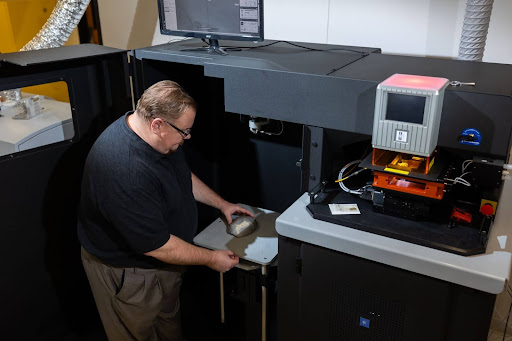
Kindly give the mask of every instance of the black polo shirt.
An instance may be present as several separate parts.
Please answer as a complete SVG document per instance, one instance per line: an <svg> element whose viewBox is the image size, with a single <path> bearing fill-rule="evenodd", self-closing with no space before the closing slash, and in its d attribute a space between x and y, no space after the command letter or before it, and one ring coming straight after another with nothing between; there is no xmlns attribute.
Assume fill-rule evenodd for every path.
<svg viewBox="0 0 512 341"><path fill-rule="evenodd" d="M78 220L78 237L83 247L89 252L112 266L152 268L162 266L162 262L142 254L159 248L167 242L171 234L191 243L197 229L197 208L192 191L191 172L186 162L182 147L170 155L163 155L154 149L131 130L126 121L129 112L109 126L95 142L87 158L84 170Z"/></svg>

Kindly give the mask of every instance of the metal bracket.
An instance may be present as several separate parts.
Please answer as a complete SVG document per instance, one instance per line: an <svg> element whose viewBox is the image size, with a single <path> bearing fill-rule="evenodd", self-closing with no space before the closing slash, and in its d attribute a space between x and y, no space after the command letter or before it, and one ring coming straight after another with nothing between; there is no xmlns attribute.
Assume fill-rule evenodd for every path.
<svg viewBox="0 0 512 341"><path fill-rule="evenodd" d="M309 190L308 194L310 198L310 204L314 204L315 203L314 200L317 194L321 192L324 189L328 182L324 180L322 181L310 191Z"/></svg>

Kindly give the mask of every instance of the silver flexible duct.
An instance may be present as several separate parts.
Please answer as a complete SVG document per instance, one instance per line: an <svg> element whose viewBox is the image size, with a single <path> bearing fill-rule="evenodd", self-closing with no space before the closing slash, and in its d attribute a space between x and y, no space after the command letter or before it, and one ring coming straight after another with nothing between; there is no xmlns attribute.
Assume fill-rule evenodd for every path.
<svg viewBox="0 0 512 341"><path fill-rule="evenodd" d="M64 45L73 31L77 26L89 4L90 0L59 0L52 13L43 27L34 38L23 47L20 51L25 51L52 48ZM2 92L5 99L15 101L20 108L22 107L21 96L21 89L13 89Z"/></svg>
<svg viewBox="0 0 512 341"><path fill-rule="evenodd" d="M49 18L43 27L35 37L23 47L20 51L36 50L63 46L71 34L78 24L84 13L90 1L91 0L59 0Z"/></svg>
<svg viewBox="0 0 512 341"><path fill-rule="evenodd" d="M458 59L465 60L482 61L488 30L494 0L467 0L466 9L459 49Z"/></svg>

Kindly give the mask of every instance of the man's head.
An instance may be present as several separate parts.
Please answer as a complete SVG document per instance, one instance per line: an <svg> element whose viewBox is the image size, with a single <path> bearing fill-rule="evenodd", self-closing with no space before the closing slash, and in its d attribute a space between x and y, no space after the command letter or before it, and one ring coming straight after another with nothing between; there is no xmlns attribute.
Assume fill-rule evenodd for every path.
<svg viewBox="0 0 512 341"><path fill-rule="evenodd" d="M156 117L158 117L172 122L180 118L186 109L197 110L197 105L193 98L185 92L181 86L175 82L169 80L165 80L154 84L145 91L137 103L136 112L140 117L149 122Z"/></svg>
<svg viewBox="0 0 512 341"><path fill-rule="evenodd" d="M166 80L156 83L146 90L138 101L136 109L136 115L146 124L152 134L147 142L160 152L165 154L176 151L179 146L183 144L185 139L189 139L196 112L196 103L192 97L186 93L180 85L174 82Z"/></svg>

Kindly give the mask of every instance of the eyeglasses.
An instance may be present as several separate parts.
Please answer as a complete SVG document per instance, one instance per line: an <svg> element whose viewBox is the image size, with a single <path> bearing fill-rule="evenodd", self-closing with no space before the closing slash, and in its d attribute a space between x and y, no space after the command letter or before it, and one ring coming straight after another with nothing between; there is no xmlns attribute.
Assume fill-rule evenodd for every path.
<svg viewBox="0 0 512 341"><path fill-rule="evenodd" d="M191 132L192 128L188 128L184 131L185 130L182 130L171 123L163 119L161 120L163 121L175 129L180 133L182 134L183 138L185 138L191 134Z"/></svg>

